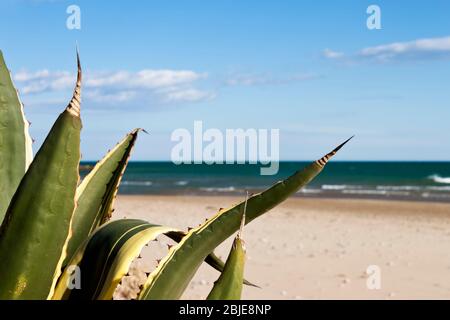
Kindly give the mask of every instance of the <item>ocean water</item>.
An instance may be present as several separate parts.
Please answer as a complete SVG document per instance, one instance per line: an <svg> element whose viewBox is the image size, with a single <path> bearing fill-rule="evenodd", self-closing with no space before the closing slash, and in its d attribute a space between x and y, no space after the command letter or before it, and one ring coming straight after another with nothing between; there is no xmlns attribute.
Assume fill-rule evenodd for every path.
<svg viewBox="0 0 450 320"><path fill-rule="evenodd" d="M341 162L335 161L329 163L318 177L305 188L297 193L301 196L328 197L347 197L441 201L450 202L450 162ZM310 162L281 162L278 174L271 176L260 176L260 165L205 165L176 165L170 162L130 162L124 175L119 192L123 194L183 194L244 195L245 191L258 192L287 177L302 167L306 166ZM84 168L81 173L83 177L94 163L84 162Z"/></svg>

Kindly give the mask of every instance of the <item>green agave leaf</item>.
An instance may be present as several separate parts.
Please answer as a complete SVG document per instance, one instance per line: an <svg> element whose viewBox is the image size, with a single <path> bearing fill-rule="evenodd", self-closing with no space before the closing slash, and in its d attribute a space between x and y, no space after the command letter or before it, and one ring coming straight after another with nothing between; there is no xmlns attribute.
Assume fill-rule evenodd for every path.
<svg viewBox="0 0 450 320"><path fill-rule="evenodd" d="M221 243L239 229L240 219L246 200L229 209L219 211L216 215L200 226L189 231L179 244L171 248L168 255L163 259L155 270L150 274L139 297L141 299L178 299L182 294L204 259ZM279 182L267 190L252 196L248 200L245 224L250 222L277 205L306 185L320 173L328 161L350 138L322 158L312 163L283 181Z"/></svg>
<svg viewBox="0 0 450 320"><path fill-rule="evenodd" d="M77 249L94 230L110 219L118 188L136 140L140 129L135 129L130 133L110 151L107 154L102 160L98 162L91 172L85 177L77 189L76 196L77 205L72 222L72 236L69 241L66 262L70 259Z"/></svg>
<svg viewBox="0 0 450 320"><path fill-rule="evenodd" d="M81 72L80 62L78 58L78 75L73 97L65 111L59 116L21 182L13 197L0 230L0 299L44 299L51 297L54 285L60 273L61 265L63 261L70 230L70 224L75 204L75 192L79 177L78 168L80 157L80 131L82 126L80 116Z"/></svg>
<svg viewBox="0 0 450 320"><path fill-rule="evenodd" d="M0 50L0 178L0 224L2 222L8 206L14 194L32 159L32 143L28 130L29 124L25 117L23 110L23 106L19 98L18 93L13 84L10 73L5 63L2 52Z"/></svg>
<svg viewBox="0 0 450 320"><path fill-rule="evenodd" d="M206 263L216 270L220 272L223 272L225 264L214 252L212 252L205 258L204 262ZM168 234L166 235L168 236L173 240L177 242L180 242L185 235L186 237L186 233L182 231L175 231ZM259 286L245 279L244 278L243 283L243 284L255 287L260 288Z"/></svg>
<svg viewBox="0 0 450 320"><path fill-rule="evenodd" d="M77 289L69 290L67 285L70 278L69 269L64 272L57 286L53 299L60 299L65 298L79 300L91 300L95 299L104 300L108 300L112 299L114 291L122 278L126 275L132 262L139 254L144 246L150 241L156 239L159 235L169 233L176 230L169 227L154 225L142 220L132 219L123 219L110 222L102 226L90 236L88 241L78 250L74 257L69 263L68 267L77 265L81 273L81 288Z"/></svg>
<svg viewBox="0 0 450 320"><path fill-rule="evenodd" d="M225 264L224 269L219 278L215 283L206 300L239 300L241 296L243 284L243 280L245 260L245 246L243 241L238 235L234 240L230 253Z"/></svg>
<svg viewBox="0 0 450 320"><path fill-rule="evenodd" d="M179 241L187 234L173 228L154 225L142 220L125 219L110 222L101 226L88 237L75 253L67 264L64 271L59 279L52 300L81 299L95 299L108 300L112 299L114 291L120 281L127 272L133 259L141 252L144 245L155 238L160 234L164 234L175 241ZM88 270L91 277L87 286L83 283L82 287L84 290L72 294L72 290L69 289L67 284L72 280L71 277L74 266L82 267L81 263L85 256L90 256L91 265L83 267L83 270ZM213 253L204 260L219 272L223 271L225 263ZM99 263L103 263L104 267L100 273L90 272L98 267L92 267L92 263ZM109 256L98 257L100 252L109 252ZM252 285L256 287L256 285L244 280L244 284ZM114 252L118 247L121 252ZM121 242L113 240L120 238ZM86 250L88 243L90 247ZM85 271L81 273L85 276Z"/></svg>
<svg viewBox="0 0 450 320"><path fill-rule="evenodd" d="M241 298L244 275L244 269L246 254L245 245L242 236L243 227L245 223L246 206L248 199L248 193L244 207L244 211L241 220L241 225L238 234L235 238L223 271L217 281L215 282L213 287L206 300L238 300Z"/></svg>

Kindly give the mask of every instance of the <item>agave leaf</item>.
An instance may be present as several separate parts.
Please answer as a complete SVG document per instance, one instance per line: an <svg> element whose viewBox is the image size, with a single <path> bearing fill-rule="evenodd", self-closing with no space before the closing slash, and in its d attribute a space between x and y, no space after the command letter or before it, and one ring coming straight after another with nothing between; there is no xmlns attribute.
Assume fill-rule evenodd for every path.
<svg viewBox="0 0 450 320"><path fill-rule="evenodd" d="M108 300L111 299L115 289L121 279L127 272L132 261L139 253L144 245L155 238L159 234L163 233L170 238L178 242L187 234L172 228L153 225L141 220L124 219L108 223L99 227L78 249L67 264L64 271L59 279L52 300L70 299L94 299L92 298ZM86 253L86 247L93 237L97 237L97 234L104 234L109 233L107 237L114 237L127 232L131 232L127 235L131 238L120 248L120 255L115 256L113 264L107 267L107 279L102 280L103 283L100 294L93 294L92 286L89 287L90 292L85 291L71 296L72 290L69 289L67 284L71 281L72 270L73 266L79 266ZM224 269L225 263L213 253L210 253L204 261L221 273ZM104 239L94 241L96 246L92 248L89 254L98 255L98 252L111 251L109 247L105 249L104 247L100 248ZM244 284L259 287L244 279ZM130 230L138 225L139 228L132 230ZM95 283L101 280L91 280ZM87 266L88 270L91 270L91 266ZM97 275L99 279L101 275Z"/></svg>
<svg viewBox="0 0 450 320"><path fill-rule="evenodd" d="M204 262L216 270L220 272L223 272L225 264L214 252L212 252L205 258ZM186 233L182 231L173 231L166 235L169 237L173 240L177 242L180 242L185 235L186 237ZM259 286L245 279L244 278L243 283L243 284L255 287L260 288Z"/></svg>
<svg viewBox="0 0 450 320"><path fill-rule="evenodd" d="M75 192L79 177L78 168L80 157L80 131L82 126L80 116L81 72L80 62L78 58L78 74L76 86L72 99L66 109L57 119L31 165L26 173L13 197L0 230L0 299L46 299L52 295L53 288L60 273L61 265L64 259L67 242L70 231L70 223L75 205Z"/></svg>
<svg viewBox="0 0 450 320"><path fill-rule="evenodd" d="M76 196L77 207L75 211L72 223L72 236L69 241L66 262L70 259L77 249L94 230L110 219L118 188L140 129L135 129L130 133L110 151L107 154L102 160L98 162L91 172L85 177L77 189Z"/></svg>
<svg viewBox="0 0 450 320"><path fill-rule="evenodd" d="M213 287L206 300L238 300L241 298L244 275L244 269L246 254L245 244L242 238L242 233L245 222L246 204L245 205L241 221L241 225L239 233L235 238L223 271L217 281L215 282ZM246 201L248 200L248 195Z"/></svg>
<svg viewBox="0 0 450 320"><path fill-rule="evenodd" d="M241 296L243 284L243 279L245 260L245 246L243 241L240 237L236 237L233 242L232 248L228 257L223 271L217 281L215 282L213 287L206 300L239 300Z"/></svg>
<svg viewBox="0 0 450 320"><path fill-rule="evenodd" d="M3 58L2 52L0 50L0 178L0 225L3 220L5 213L13 195L32 160L32 142L28 130L29 124L25 117L23 110L23 106L19 98L18 93L13 84L11 76Z"/></svg>
<svg viewBox="0 0 450 320"><path fill-rule="evenodd" d="M53 299L59 299L64 298L80 300L91 300L95 299L104 300L111 300L115 290L120 281L127 273L134 258L138 256L142 249L149 241L154 240L157 236L176 230L172 228L151 224L145 221L134 219L123 219L110 222L102 226L90 236L88 241L78 250L73 259L69 262L68 266L78 266L81 273L81 288L77 289L69 290L67 285L70 278L69 268L66 269L57 285Z"/></svg>
<svg viewBox="0 0 450 320"><path fill-rule="evenodd" d="M171 248L168 254L148 278L138 299L178 299L182 294L204 259L221 243L239 229L241 215L246 202L246 200L228 209L219 211L216 215L200 226L189 231L179 244ZM248 199L245 224L250 222L277 205L306 185L320 173L328 161L349 139L340 145L331 152L283 181L279 182L268 189L253 196Z"/></svg>
<svg viewBox="0 0 450 320"><path fill-rule="evenodd" d="M77 250L72 256L72 257L62 270L61 274L57 280L53 294L51 298L53 300L67 300L70 295L71 291L69 288L69 283L71 280L71 271L72 273L71 267L77 267L82 259L89 239L89 237ZM97 229L104 227L105 225Z"/></svg>

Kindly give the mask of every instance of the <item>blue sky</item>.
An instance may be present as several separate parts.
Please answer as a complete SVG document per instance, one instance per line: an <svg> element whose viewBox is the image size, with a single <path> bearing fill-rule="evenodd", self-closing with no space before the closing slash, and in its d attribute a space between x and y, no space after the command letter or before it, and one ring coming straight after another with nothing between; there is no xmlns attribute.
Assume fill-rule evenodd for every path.
<svg viewBox="0 0 450 320"><path fill-rule="evenodd" d="M141 136L133 158L137 160L168 160L174 143L170 141L170 133L177 128L193 129L193 120L203 120L204 128L279 128L281 138L280 153L283 160L315 159L350 135L357 135L353 142L338 156L340 160L449 160L450 81L450 1L226 1L108 1L6 0L1 2L0 37L2 50L24 103L37 149L54 120L70 99L75 73L75 42L79 45L85 77L82 112L83 119L82 150L84 159L98 159L127 132L136 127L146 128L151 134ZM371 3L381 7L382 30L368 30L366 9ZM67 8L72 3L81 8L81 30L66 29Z"/></svg>

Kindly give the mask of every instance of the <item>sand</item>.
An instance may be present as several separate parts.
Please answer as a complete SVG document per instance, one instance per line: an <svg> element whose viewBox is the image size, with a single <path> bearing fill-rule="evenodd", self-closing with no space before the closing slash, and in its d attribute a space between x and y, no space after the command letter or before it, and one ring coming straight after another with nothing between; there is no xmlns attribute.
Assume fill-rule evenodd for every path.
<svg viewBox="0 0 450 320"><path fill-rule="evenodd" d="M242 299L450 299L450 203L408 202L372 200L292 198L246 226L244 236L247 247L246 278L262 288L245 287ZM240 200L234 197L179 196L128 196L120 195L118 199L114 218L141 218L153 223L175 226L184 230L189 226L196 226L212 215L221 207L227 207ZM204 299L218 276L218 272L203 264L184 295L183 299ZM155 259L168 251L162 239L147 248L138 264L139 268L150 270L156 264ZM381 288L376 288L377 278L366 273L368 266L376 266L380 272L379 283ZM230 239L215 251L225 260L231 244Z"/></svg>

